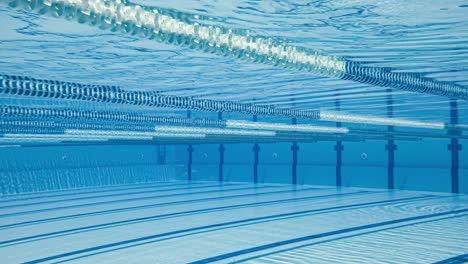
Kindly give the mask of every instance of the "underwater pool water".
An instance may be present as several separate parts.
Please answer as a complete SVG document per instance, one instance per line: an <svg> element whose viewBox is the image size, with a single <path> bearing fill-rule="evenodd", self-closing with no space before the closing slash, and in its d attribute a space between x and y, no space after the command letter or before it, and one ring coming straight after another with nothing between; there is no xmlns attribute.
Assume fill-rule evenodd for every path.
<svg viewBox="0 0 468 264"><path fill-rule="evenodd" d="M15 0L0 0L0 256L3 263L235 263L467 263L468 239L463 235L468 226L468 8L465 1L222 1Z"/></svg>

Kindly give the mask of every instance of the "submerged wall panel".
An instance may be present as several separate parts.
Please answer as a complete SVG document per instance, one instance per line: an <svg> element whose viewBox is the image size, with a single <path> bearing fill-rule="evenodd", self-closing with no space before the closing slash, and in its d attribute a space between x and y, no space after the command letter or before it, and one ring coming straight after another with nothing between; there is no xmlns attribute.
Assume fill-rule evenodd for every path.
<svg viewBox="0 0 468 264"><path fill-rule="evenodd" d="M231 164L229 163L224 165L224 181L229 182L252 182L253 180L253 166L249 164L250 165L244 164Z"/></svg>
<svg viewBox="0 0 468 264"><path fill-rule="evenodd" d="M207 145L194 145L193 148L192 176L192 180L213 181L218 180L219 174L218 175L219 158L218 145L209 144Z"/></svg>
<svg viewBox="0 0 468 264"><path fill-rule="evenodd" d="M299 146L297 171L298 175L298 184L327 185L336 185L336 153L334 150L334 142L316 142L314 143L298 143Z"/></svg>
<svg viewBox="0 0 468 264"><path fill-rule="evenodd" d="M343 154L342 180L343 186L347 186L379 188L387 188L387 157L385 147L386 141L369 141L364 142L345 142Z"/></svg>
<svg viewBox="0 0 468 264"><path fill-rule="evenodd" d="M337 185L335 179L336 169L334 165L329 165L318 164L314 165L297 165L298 179L298 184L318 185L331 186Z"/></svg>
<svg viewBox="0 0 468 264"><path fill-rule="evenodd" d="M439 192L451 192L450 175L450 168L431 168L399 167L395 167L395 189L410 190L432 191Z"/></svg>
<svg viewBox="0 0 468 264"><path fill-rule="evenodd" d="M224 180L226 181L253 182L253 165L254 153L252 149L252 144L225 144L224 161L223 169L224 175Z"/></svg>
<svg viewBox="0 0 468 264"><path fill-rule="evenodd" d="M211 164L206 164L194 163L192 166L192 180L199 181L218 181L218 166L219 165L210 163Z"/></svg>
<svg viewBox="0 0 468 264"><path fill-rule="evenodd" d="M291 143L273 143L271 144L260 144L259 161L258 170L259 178L259 182L274 183L292 183L292 154L290 149Z"/></svg>
<svg viewBox="0 0 468 264"><path fill-rule="evenodd" d="M291 173L292 169L290 164L259 164L258 168L259 178L259 183L278 183L291 184L292 180Z"/></svg>
<svg viewBox="0 0 468 264"><path fill-rule="evenodd" d="M32 147L24 148L16 147L2 148L0 155L0 183L2 194L9 194L55 190L124 184L178 180L182 178L176 176L177 164L158 164L157 155L157 146L126 146L101 146L49 147Z"/></svg>
<svg viewBox="0 0 468 264"><path fill-rule="evenodd" d="M447 140L426 140L417 142L398 142L398 149L395 155L395 188L399 189L437 191L444 192L451 192L451 186L450 180L451 176L451 156L447 146L450 142Z"/></svg>

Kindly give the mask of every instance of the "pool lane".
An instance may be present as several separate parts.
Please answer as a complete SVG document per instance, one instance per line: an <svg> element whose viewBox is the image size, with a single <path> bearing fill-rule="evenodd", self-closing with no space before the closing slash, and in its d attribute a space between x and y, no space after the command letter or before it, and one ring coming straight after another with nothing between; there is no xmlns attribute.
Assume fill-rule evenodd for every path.
<svg viewBox="0 0 468 264"><path fill-rule="evenodd" d="M65 262L78 263L112 263L123 261L130 263L185 263L189 262L200 263L244 261L261 263L297 258L297 262L308 260L326 260L314 247L335 247L337 252L346 252L351 260L367 259L361 252L366 245L372 244L376 254L384 260L392 259L387 251L396 245L404 245L398 240L418 241L420 247L434 245L436 238L448 241L425 260L437 261L461 255L466 241L462 238L455 239L441 233L451 222L457 231L467 226L468 200L467 196L415 192L285 185L223 184L204 183L197 185L186 183L186 185L152 187L158 195L150 193L117 192L89 193L84 196L68 196L43 199L39 203L21 206L21 210L12 212L5 209L4 217L0 217L0 251L4 263L28 262L33 263ZM346 245L346 241L357 241L356 250ZM408 249L404 255L410 260L412 250ZM340 256L331 254L329 258L339 260ZM405 232L413 228L422 232ZM426 225L435 226L430 232ZM386 239L389 243L376 243ZM111 198L123 201L113 202Z"/></svg>

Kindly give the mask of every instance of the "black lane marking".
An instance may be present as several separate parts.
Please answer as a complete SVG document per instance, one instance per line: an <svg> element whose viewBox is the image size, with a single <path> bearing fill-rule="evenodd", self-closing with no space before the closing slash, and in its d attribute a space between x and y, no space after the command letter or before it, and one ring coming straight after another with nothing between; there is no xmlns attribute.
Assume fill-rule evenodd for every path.
<svg viewBox="0 0 468 264"><path fill-rule="evenodd" d="M198 185L203 183L193 182L189 183L184 181L179 183L177 182L159 182L135 184L122 184L111 186L112 185L103 186L97 187L99 186L92 187L72 189L65 190L49 191L40 192L9 195L0 198L0 201L6 203L29 200L58 197L73 196L95 193L115 192L132 190L137 189L144 189L162 187L172 186L189 185Z"/></svg>
<svg viewBox="0 0 468 264"><path fill-rule="evenodd" d="M212 257L192 262L192 264L198 264L215 262L242 255L260 251L295 243L336 235L383 226L401 223L409 221L419 220L442 216L446 215L463 213L468 211L468 209L462 209L453 211L437 213L426 215L403 218L392 220L354 227L337 230L318 234L310 235L292 239L277 242L263 245L233 252Z"/></svg>
<svg viewBox="0 0 468 264"><path fill-rule="evenodd" d="M92 206L113 204L117 203L138 201L145 200L150 200L160 198L164 198L182 196L193 195L222 192L227 192L243 190L250 189L254 187L243 187L239 188L227 189L228 190L221 189L205 191L195 192L160 195L141 197L124 199L107 201L98 202L83 204L73 205L67 206L63 206L48 208L17 212L5 214L0 215L0 218L22 215L38 213L46 212L55 211L66 209L71 209ZM264 186L260 188L274 188L274 186ZM217 187L217 185L213 187ZM0 225L0 229L2 228Z"/></svg>
<svg viewBox="0 0 468 264"><path fill-rule="evenodd" d="M307 189L295 190L285 190L268 192L258 193L242 194L227 196L223 196L204 198L188 200L176 201L172 202L158 203L146 205L126 207L121 208L104 210L85 213L46 218L4 225L0 226L0 229L15 228L15 227L29 225L55 221L60 221L68 219L98 215L121 212L134 210L138 210L162 206L166 206L199 202L203 202L216 200L221 199L240 198L252 196L268 195L273 194L277 194L291 192L308 191L321 190L325 190L336 189L334 188L326 189L308 188ZM267 187L253 187L252 190L263 189Z"/></svg>
<svg viewBox="0 0 468 264"><path fill-rule="evenodd" d="M435 262L433 263L436 264L457 264L468 263L468 254L465 254L461 255L446 259L441 261Z"/></svg>
<svg viewBox="0 0 468 264"><path fill-rule="evenodd" d="M233 263L243 263L251 260L265 257L278 254L289 251L294 250L301 248L313 246L314 245L327 243L350 238L386 231L394 229L423 224L440 221L458 218L467 217L466 213L461 215L451 216L447 217L434 219L430 220L422 221L415 223L403 224L398 226L382 228L377 230L368 231L356 234L347 235L341 237L328 239L323 241L319 241L314 243L310 243L303 245L293 247L263 254L250 257L232 262ZM453 257L456 258L458 257Z"/></svg>
<svg viewBox="0 0 468 264"><path fill-rule="evenodd" d="M277 204L288 202L295 202L321 198L338 197L360 194L367 194L372 193L367 191L360 191L356 192L335 194L331 194L314 196L310 196L298 198L293 198L260 202L216 207L171 213L137 218L125 220L110 222L101 224L93 225L70 229L52 232L31 236L25 237L4 241L0 241L0 247L5 247L2 245L21 242L28 240L46 239L46 237L64 235L70 233L91 231L97 229L107 228L125 224L125 225L149 221L164 218L181 216L182 215L195 214L233 209L266 205Z"/></svg>
<svg viewBox="0 0 468 264"><path fill-rule="evenodd" d="M216 184L214 185L200 185L192 187L187 185L183 187L166 189L155 189L143 191L130 192L114 194L99 195L74 198L58 200L46 201L29 203L17 204L5 206L0 207L0 209L14 208L21 207L39 205L56 203L76 201L90 199L96 199L110 197L114 197L138 194L167 192L170 191L187 190L216 187L235 186L230 184Z"/></svg>
<svg viewBox="0 0 468 264"><path fill-rule="evenodd" d="M432 195L424 195L424 196L387 200L379 201L350 205L308 210L296 212L279 214L267 216L246 219L203 226L174 231L137 238L112 243L69 252L47 257L26 262L28 264L45 262L79 254L81 254L109 248L153 239L173 235L190 232L232 225L265 220L270 220L274 218L290 217L308 213L315 213L333 210L346 209L362 206L376 205L383 203L391 203L424 198L437 197ZM268 246L275 247L277 246L270 246L282 243L296 243L291 241L304 238L296 238L262 246L244 250L221 255L202 260L198 263L207 263L225 259L231 257L231 253L234 256L250 253L251 252L242 253L238 253L253 249L252 253L264 249L256 249ZM316 234L312 236L308 236L305 238L317 236ZM331 233L339 231L328 232L326 233ZM468 209L464 210L468 211ZM296 242L302 241L300 240Z"/></svg>

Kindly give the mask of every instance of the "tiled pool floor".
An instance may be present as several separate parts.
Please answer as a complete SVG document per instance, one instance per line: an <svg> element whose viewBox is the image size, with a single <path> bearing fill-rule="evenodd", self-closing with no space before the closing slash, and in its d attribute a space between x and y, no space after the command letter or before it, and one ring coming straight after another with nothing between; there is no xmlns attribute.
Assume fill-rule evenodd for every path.
<svg viewBox="0 0 468 264"><path fill-rule="evenodd" d="M1 263L17 263L21 262L42 263L70 262L75 263L185 263L189 262L208 263L214 262L285 263L429 263L441 261L448 263L462 263L468 252L468 196L419 192L307 186L203 182L169 182L166 183L130 185L13 196L0 198L0 253Z"/></svg>

